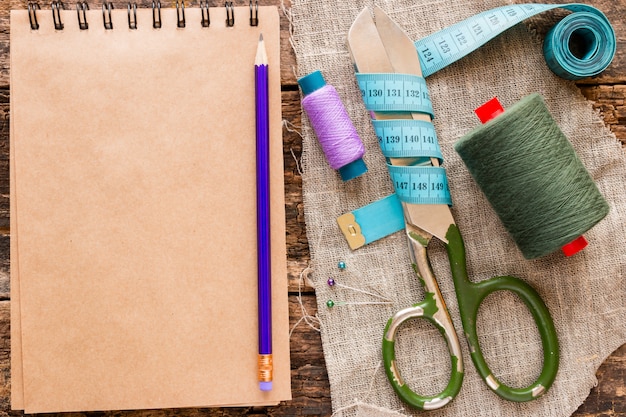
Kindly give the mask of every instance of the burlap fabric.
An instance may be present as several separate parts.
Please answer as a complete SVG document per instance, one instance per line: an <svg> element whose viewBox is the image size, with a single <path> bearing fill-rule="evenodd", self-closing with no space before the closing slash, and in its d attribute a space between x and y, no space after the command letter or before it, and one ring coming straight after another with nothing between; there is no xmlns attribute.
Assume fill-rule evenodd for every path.
<svg viewBox="0 0 626 417"><path fill-rule="evenodd" d="M461 392L452 403L430 416L568 416L583 402L596 382L595 372L604 359L626 340L626 255L622 243L626 234L626 154L575 85L550 73L541 52L541 34L532 32L528 22L515 27L471 55L427 79L436 115L435 124L444 156L454 205L452 209L467 246L469 274L476 281L499 275L515 275L537 288L553 315L561 347L560 370L551 391L537 401L522 404L507 402L494 395L480 379L463 344L466 374ZM309 277L316 290L324 351L331 387L333 410L337 416L416 415L420 413L404 406L391 389L381 365L381 338L386 321L396 311L423 299L424 293L410 267L405 236L400 232L353 252L349 249L335 222L338 216L392 193L392 187L354 76L346 42L348 29L362 8L374 4L370 1L293 0L288 14L291 19L298 77L320 69L328 82L336 87L367 149L365 160L370 172L345 184L329 166L304 115L302 161L305 216L312 261ZM453 148L453 143L479 123L472 110L497 95L506 108L533 91L542 94L553 116L571 142L610 205L610 215L585 234L591 245L571 259L557 253L533 261L525 260L482 195ZM529 313L514 295L499 293L488 298L480 310L478 322L481 345L496 376L511 386L527 386L537 376L542 364L540 339ZM444 341L433 327L419 321L403 328L396 350L404 377L416 391L434 395L446 385L450 363ZM415 40L483 11L506 4L504 0L475 0L456 2L437 0L381 0L377 3ZM443 246L438 241L429 247L431 261L452 317L463 343L458 307ZM343 285L379 293L393 302L388 305L346 305L327 308L326 300L353 302L379 301L376 297L325 283L330 276ZM337 269L337 261L346 261L346 270Z"/></svg>

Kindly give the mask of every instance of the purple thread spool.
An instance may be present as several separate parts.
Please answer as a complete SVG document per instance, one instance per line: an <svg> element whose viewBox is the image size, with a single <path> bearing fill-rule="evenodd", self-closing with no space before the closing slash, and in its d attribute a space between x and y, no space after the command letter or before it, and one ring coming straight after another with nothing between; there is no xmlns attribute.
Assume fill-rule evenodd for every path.
<svg viewBox="0 0 626 417"><path fill-rule="evenodd" d="M304 97L301 104L307 114L329 164L333 169L338 170L343 181L347 181L361 175L367 171L366 165L362 158L365 152L365 148L337 92L334 87L326 83L320 71L315 71L299 79L298 82L302 90Z"/></svg>

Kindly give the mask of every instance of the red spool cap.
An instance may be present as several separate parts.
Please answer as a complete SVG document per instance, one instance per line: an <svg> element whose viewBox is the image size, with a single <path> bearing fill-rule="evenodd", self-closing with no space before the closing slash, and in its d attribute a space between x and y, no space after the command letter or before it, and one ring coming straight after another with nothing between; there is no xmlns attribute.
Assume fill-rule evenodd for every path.
<svg viewBox="0 0 626 417"><path fill-rule="evenodd" d="M586 247L588 243L583 235L578 238L562 247L562 252L568 257L573 255L579 252Z"/></svg>
<svg viewBox="0 0 626 417"><path fill-rule="evenodd" d="M494 118L505 111L497 97L494 98L488 101L479 107L474 110L476 114L480 120L483 124Z"/></svg>

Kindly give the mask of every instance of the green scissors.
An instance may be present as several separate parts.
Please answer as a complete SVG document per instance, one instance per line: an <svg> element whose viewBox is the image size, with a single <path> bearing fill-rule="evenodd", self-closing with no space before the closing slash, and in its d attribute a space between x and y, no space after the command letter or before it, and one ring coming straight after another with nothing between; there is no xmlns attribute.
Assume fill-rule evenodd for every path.
<svg viewBox="0 0 626 417"><path fill-rule="evenodd" d="M470 281L467 274L464 243L447 204L418 205L402 202L411 258L414 270L425 287L425 300L397 312L388 322L384 331L382 355L387 377L400 398L411 406L424 410L441 408L450 402L458 393L461 387L464 372L462 355L458 337L430 265L426 249L432 238L436 237L443 241L447 250L464 332L468 343L472 360L479 373L490 389L504 399L521 402L538 398L550 388L557 374L559 358L559 347L555 328L548 309L536 291L522 280L509 276L497 277L476 283ZM504 385L493 374L485 360L478 341L476 322L478 310L484 298L495 291L510 291L518 295L530 311L538 328L543 347L543 366L539 377L529 387L515 388ZM348 34L348 44L355 67L360 73L400 73L422 76L421 67L415 46L403 30L379 8L375 7L375 24L367 7L357 16ZM426 396L415 393L404 381L395 361L395 342L398 329L406 321L418 318L426 319L439 329L446 341L451 358L451 374L447 385L442 392L432 396ZM371 112L374 119L411 119L431 121L429 114L417 112L379 112ZM424 162L424 158L387 158L390 165L413 165ZM436 167L440 162L432 157L427 163Z"/></svg>

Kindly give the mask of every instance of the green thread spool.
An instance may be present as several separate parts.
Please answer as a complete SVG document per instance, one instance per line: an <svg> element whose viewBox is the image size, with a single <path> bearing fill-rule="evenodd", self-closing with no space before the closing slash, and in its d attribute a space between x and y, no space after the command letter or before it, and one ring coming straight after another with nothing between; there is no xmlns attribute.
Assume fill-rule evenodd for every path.
<svg viewBox="0 0 626 417"><path fill-rule="evenodd" d="M465 135L453 146L521 251L526 259L532 259L547 255L577 239L607 215L609 207L571 145L550 114L541 96L535 93L525 97L506 111Z"/></svg>

